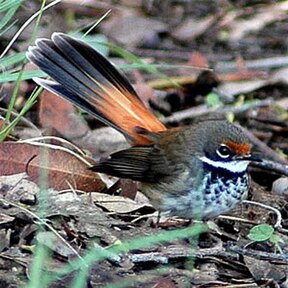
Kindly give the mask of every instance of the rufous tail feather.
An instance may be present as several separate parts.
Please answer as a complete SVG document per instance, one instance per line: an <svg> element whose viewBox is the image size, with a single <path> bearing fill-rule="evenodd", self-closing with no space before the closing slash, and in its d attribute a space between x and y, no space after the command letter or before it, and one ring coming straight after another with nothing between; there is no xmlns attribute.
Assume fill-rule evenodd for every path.
<svg viewBox="0 0 288 288"><path fill-rule="evenodd" d="M98 119L108 125L113 127L119 131L134 145L143 145L148 144L152 141L140 133L137 133L137 127L141 127L151 132L157 132L166 130L165 126L148 110L138 96L133 88L128 81L109 61L90 46L65 34L59 33L54 33L51 39L37 39L36 46L30 47L26 56L55 81L37 78L33 79L46 89L65 98L89 113L93 115Z"/></svg>

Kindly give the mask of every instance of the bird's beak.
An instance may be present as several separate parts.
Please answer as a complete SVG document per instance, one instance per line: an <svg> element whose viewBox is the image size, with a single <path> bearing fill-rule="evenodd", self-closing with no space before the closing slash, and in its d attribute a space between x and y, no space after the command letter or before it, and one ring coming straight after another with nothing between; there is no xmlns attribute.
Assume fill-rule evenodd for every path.
<svg viewBox="0 0 288 288"><path fill-rule="evenodd" d="M258 162L262 162L262 160L259 156L252 154L248 154L250 155L245 155L237 157L238 160L251 161Z"/></svg>

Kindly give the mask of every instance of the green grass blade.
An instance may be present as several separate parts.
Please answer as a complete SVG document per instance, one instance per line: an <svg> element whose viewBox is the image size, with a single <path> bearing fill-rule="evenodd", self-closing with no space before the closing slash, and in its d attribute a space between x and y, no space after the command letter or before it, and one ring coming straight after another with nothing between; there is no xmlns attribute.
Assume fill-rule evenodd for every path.
<svg viewBox="0 0 288 288"><path fill-rule="evenodd" d="M107 43L99 43L106 46L108 47L108 48L124 58L130 61L134 64L142 65L143 69L149 73L150 73L157 76L159 78L164 79L171 82L171 84L177 87L179 87L179 85L175 82L170 79L167 75L159 71L156 66L152 66L154 65L144 63L140 58L129 52L113 44Z"/></svg>
<svg viewBox="0 0 288 288"><path fill-rule="evenodd" d="M149 247L149 246L161 243L166 243L177 239L190 238L198 237L203 232L207 231L207 225L200 224L196 224L185 228L181 228L170 231L165 231L161 233L154 235L147 236L132 240L124 243L120 245L113 246L108 249L102 249L96 248L88 252L86 256L83 257L86 264L90 266L94 263L122 253L126 253L130 251ZM82 271L83 267L83 260L78 259L65 266L51 277L50 282L54 281L58 279L58 277L62 277L74 271L80 271L77 273L85 273L85 270Z"/></svg>
<svg viewBox="0 0 288 288"><path fill-rule="evenodd" d="M16 64L22 62L26 59L25 52L21 52L14 55L8 56L1 59L0 60L0 67L1 71L5 69L5 68Z"/></svg>
<svg viewBox="0 0 288 288"><path fill-rule="evenodd" d="M5 0L1 2L0 3L0 13L4 12L10 9L13 9L17 7L18 8L21 4L23 0ZM8 13L7 11L6 13ZM3 21L3 18L2 19Z"/></svg>
<svg viewBox="0 0 288 288"><path fill-rule="evenodd" d="M19 76L19 72L7 71L2 74L0 74L0 83L8 82L12 82L17 81L17 80ZM33 78L34 77L46 77L47 75L43 72L39 70L34 70L36 71L27 71L23 72L21 79L22 80L28 80Z"/></svg>
<svg viewBox="0 0 288 288"><path fill-rule="evenodd" d="M0 31L4 29L4 28L8 23L13 16L19 7L20 5L21 4L17 5L16 5L8 10L9 11L5 13L5 14L0 21ZM11 28L16 22L17 21L15 21L14 20L13 25L10 25ZM3 32L0 33L3 34Z"/></svg>

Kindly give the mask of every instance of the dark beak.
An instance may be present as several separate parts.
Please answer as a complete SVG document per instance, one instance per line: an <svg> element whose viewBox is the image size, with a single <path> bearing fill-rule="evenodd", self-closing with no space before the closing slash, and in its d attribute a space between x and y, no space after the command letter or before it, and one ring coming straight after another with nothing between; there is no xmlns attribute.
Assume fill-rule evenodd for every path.
<svg viewBox="0 0 288 288"><path fill-rule="evenodd" d="M262 162L262 160L259 156L251 154L251 155L242 156L237 159L242 160L257 162Z"/></svg>

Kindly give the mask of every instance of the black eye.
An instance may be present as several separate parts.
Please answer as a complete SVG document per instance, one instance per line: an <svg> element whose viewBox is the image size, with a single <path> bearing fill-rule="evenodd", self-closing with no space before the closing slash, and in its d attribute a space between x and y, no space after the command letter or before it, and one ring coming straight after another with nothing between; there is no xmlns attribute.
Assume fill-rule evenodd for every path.
<svg viewBox="0 0 288 288"><path fill-rule="evenodd" d="M230 148L225 145L221 145L216 151L216 152L220 157L225 159L230 157L232 154Z"/></svg>

